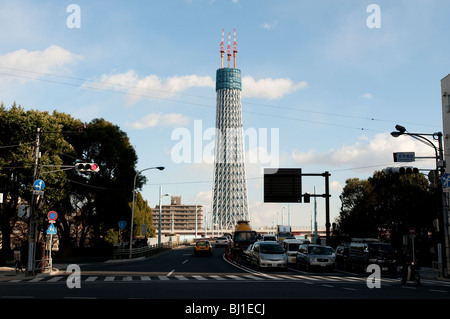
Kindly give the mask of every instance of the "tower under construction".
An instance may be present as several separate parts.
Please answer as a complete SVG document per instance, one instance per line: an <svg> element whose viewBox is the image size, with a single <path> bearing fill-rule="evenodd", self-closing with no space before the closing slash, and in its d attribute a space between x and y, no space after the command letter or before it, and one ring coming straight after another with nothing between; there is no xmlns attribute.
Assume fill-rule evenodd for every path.
<svg viewBox="0 0 450 319"><path fill-rule="evenodd" d="M241 104L241 70L236 68L236 57L237 53L236 44L236 33L234 30L233 57L233 66L231 66L231 54L230 33L228 37L228 49L227 55L228 67L224 67L224 34L222 30L222 39L220 47L221 59L221 66L216 73L216 90L217 94L216 115L215 156L214 178L212 212L212 222L218 227L222 229L233 229L238 220L249 220L248 209L247 187L243 141L243 128Z"/></svg>

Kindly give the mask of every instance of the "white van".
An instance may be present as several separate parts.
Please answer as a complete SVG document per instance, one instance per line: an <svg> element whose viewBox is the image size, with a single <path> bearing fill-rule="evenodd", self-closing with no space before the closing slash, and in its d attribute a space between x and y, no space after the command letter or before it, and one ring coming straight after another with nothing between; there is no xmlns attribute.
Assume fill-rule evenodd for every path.
<svg viewBox="0 0 450 319"><path fill-rule="evenodd" d="M288 263L296 263L296 258L297 252L301 244L309 244L310 242L309 240L305 239L286 239L281 243L287 255L288 259Z"/></svg>

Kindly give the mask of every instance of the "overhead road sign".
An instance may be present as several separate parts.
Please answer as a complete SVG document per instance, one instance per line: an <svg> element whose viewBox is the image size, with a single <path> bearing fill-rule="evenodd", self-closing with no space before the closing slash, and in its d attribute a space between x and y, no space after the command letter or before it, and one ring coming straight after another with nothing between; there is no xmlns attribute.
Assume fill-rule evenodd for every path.
<svg viewBox="0 0 450 319"><path fill-rule="evenodd" d="M414 162L415 160L415 152L395 152L397 153L393 153L394 162Z"/></svg>
<svg viewBox="0 0 450 319"><path fill-rule="evenodd" d="M272 202L287 203L291 202L294 203L302 203L302 170L299 168L264 168L264 202L267 203Z"/></svg>

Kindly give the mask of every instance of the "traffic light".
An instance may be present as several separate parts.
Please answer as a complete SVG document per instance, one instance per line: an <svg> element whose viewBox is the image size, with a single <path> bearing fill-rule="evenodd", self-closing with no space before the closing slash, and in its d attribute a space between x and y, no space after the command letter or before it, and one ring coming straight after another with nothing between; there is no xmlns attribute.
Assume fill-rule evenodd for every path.
<svg viewBox="0 0 450 319"><path fill-rule="evenodd" d="M415 167L407 166L405 167L388 167L382 170L386 173L389 174L415 174L419 173L419 169Z"/></svg>
<svg viewBox="0 0 450 319"><path fill-rule="evenodd" d="M98 164L92 163L78 163L76 164L75 165L75 170L79 172L97 172L99 171L99 167Z"/></svg>

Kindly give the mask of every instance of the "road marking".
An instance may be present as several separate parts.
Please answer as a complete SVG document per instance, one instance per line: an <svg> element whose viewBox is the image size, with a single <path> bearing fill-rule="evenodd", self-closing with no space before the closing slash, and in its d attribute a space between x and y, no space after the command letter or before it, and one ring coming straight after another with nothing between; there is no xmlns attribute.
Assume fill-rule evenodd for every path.
<svg viewBox="0 0 450 319"><path fill-rule="evenodd" d="M349 290L354 291L358 289L345 287L342 289L347 290Z"/></svg>
<svg viewBox="0 0 450 319"><path fill-rule="evenodd" d="M90 281L88 282L94 281L99 277L96 276L90 276L84 281Z"/></svg>
<svg viewBox="0 0 450 319"><path fill-rule="evenodd" d="M271 279L279 280L283 280L283 279L278 277L272 276L266 274L262 274L263 276L268 278Z"/></svg>
<svg viewBox="0 0 450 319"><path fill-rule="evenodd" d="M188 263L188 259L184 261L180 264L185 264L187 261Z"/></svg>
<svg viewBox="0 0 450 319"><path fill-rule="evenodd" d="M448 293L446 292L448 291L443 290L430 289L429 291L434 292Z"/></svg>
<svg viewBox="0 0 450 319"><path fill-rule="evenodd" d="M157 277L161 280L171 280L166 276L159 276Z"/></svg>
<svg viewBox="0 0 450 319"><path fill-rule="evenodd" d="M56 276L58 277L54 277L48 280L48 282L55 282L63 278L62 276Z"/></svg>
<svg viewBox="0 0 450 319"><path fill-rule="evenodd" d="M178 275L174 277L177 278L179 280L190 280L184 276Z"/></svg>
<svg viewBox="0 0 450 319"><path fill-rule="evenodd" d="M220 276L216 275L211 275L210 277L217 280L226 280L226 279Z"/></svg>
<svg viewBox="0 0 450 319"><path fill-rule="evenodd" d="M105 278L104 281L114 281L115 280L115 276L109 276Z"/></svg>
<svg viewBox="0 0 450 319"><path fill-rule="evenodd" d="M251 275L244 275L244 277L249 278L255 280L265 280L265 278L257 276Z"/></svg>
<svg viewBox="0 0 450 319"><path fill-rule="evenodd" d="M140 276L141 280L146 281L150 281L151 280L150 276L141 276L141 278Z"/></svg>
<svg viewBox="0 0 450 319"><path fill-rule="evenodd" d="M125 276L124 278L123 276L123 281L132 281L132 279L133 281L132 276Z"/></svg>
<svg viewBox="0 0 450 319"><path fill-rule="evenodd" d="M196 275L192 276L192 277L198 280L207 280L207 279L203 277L198 275Z"/></svg>
<svg viewBox="0 0 450 319"><path fill-rule="evenodd" d="M227 275L225 276L235 280L245 280L244 278L234 275Z"/></svg>
<svg viewBox="0 0 450 319"><path fill-rule="evenodd" d="M32 282L38 282L44 279L43 277L39 277L35 278L29 281Z"/></svg>

